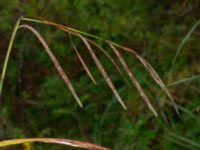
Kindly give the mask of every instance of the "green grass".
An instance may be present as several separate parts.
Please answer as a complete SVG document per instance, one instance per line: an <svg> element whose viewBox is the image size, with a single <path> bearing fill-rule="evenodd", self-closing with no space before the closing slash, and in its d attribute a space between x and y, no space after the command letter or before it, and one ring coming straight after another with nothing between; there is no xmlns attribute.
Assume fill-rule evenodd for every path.
<svg viewBox="0 0 200 150"><path fill-rule="evenodd" d="M112 92L107 85L100 72L97 68L83 42L76 36L72 35L73 42L97 84L93 83L77 56L68 34L57 30L66 30L60 26L56 29L45 24L23 20L20 24L27 24L31 26L41 34L68 76L84 107L80 109L69 92L65 84L60 78L45 52L34 36L21 29L18 31L8 63L7 71L3 89L3 106L0 112L0 139L15 139L31 137L52 137L72 139L94 143L108 147L115 150L125 149L148 150L154 149L175 150L199 149L200 120L199 115L199 87L200 83L199 72L199 31L199 17L196 13L200 6L198 1L178 2L155 2L140 0L133 1L129 0L123 2L110 0L106 1L92 1L88 0L71 2L65 1L58 3L53 0L46 7L46 3L33 1L29 3L24 3L22 8L8 4L15 0L5 3L8 9L1 9L0 12L5 19L0 25L1 36L0 47L0 53L4 54L8 45L9 34L17 16L12 15L19 11L30 16L38 15L61 24L69 26L68 30L77 32L72 27L78 28L78 33L93 41L103 48L115 62L121 71L122 77L109 58L103 54L101 50L91 43L94 52L112 81L116 89L126 105L127 110L123 110ZM177 115L172 103L151 77L139 59L129 53L123 51L121 46L115 43L126 46L133 49L150 63L160 77L175 101L180 114ZM131 80L113 51L103 40L115 41L114 46L119 50L121 56L127 64L158 114L158 117L154 117L133 85ZM29 47L23 52L23 90L22 94L24 105L20 106L20 99L18 95L18 55L24 41L25 36L31 39L25 44ZM39 150L48 149L67 149L64 147L48 144L33 143L32 147ZM12 148L24 149L20 146Z"/></svg>

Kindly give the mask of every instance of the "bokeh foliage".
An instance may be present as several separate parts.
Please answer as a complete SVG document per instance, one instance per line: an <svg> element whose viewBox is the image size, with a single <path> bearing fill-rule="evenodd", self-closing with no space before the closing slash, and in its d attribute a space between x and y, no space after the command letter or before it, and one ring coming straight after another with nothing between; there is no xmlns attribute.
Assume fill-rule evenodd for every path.
<svg viewBox="0 0 200 150"><path fill-rule="evenodd" d="M102 62L129 108L126 112L121 108L101 77L92 60L87 59L88 54L79 39L73 38L78 49L87 61L93 73L97 78L98 86L92 84L75 56L75 52L70 44L68 35L44 25L33 24L41 33L45 38L72 80L75 87L81 96L81 100L85 106L84 109L80 109L72 97L67 88L61 80L45 52L33 35L25 31L20 31L17 36L5 83L3 98L1 105L0 125L0 138L39 137L50 137L67 138L91 141L115 149L122 149L127 150L136 149L140 150L153 149L200 149L200 124L199 111L200 103L199 99L200 95L199 87L200 83L200 79L168 87L175 99L180 109L181 115L177 116L168 100L160 89L152 81L148 74L134 58L124 54L137 78L156 107L159 113L159 117L155 119L146 107L136 90L123 81L116 73L114 68L106 58L100 55L99 56ZM128 0L124 1L118 0L103 0L99 1L85 0L52 1L43 0L39 1L33 0L0 0L0 58L2 67L11 31L17 18L22 15L41 16L58 23L63 24L91 33L127 46L136 50L152 64L166 84L200 73L199 60L200 51L199 38L199 28L197 28L184 46L175 64L171 66L172 60L180 43L184 37L196 22L200 19L200 15L197 13L200 9L200 2L197 0L184 1L160 0ZM64 147L41 145L33 145L35 149L62 149ZM19 75L22 70L22 74L23 82L19 84ZM23 51L23 63L20 55ZM19 64L23 64L23 68L19 69Z"/></svg>

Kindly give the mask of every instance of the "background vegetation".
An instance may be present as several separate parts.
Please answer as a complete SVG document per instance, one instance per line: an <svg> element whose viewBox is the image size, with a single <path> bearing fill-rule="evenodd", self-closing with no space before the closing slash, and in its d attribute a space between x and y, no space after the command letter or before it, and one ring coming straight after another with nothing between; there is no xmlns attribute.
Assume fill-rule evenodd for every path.
<svg viewBox="0 0 200 150"><path fill-rule="evenodd" d="M176 150L190 149L195 150L200 149L200 87L200 78L183 82L176 82L189 77L194 77L200 73L200 37L200 30L197 26L193 33L186 38L176 61L172 63L174 57L181 42L200 18L200 2L196 0L173 1L169 0L162 1L158 0L101 0L97 1L87 0L69 0L63 1L49 0L0 0L0 64L2 68L5 54L13 26L19 16L24 15L38 16L97 35L134 49L152 64L172 94L180 110L180 117L176 114L169 100L134 57L124 54L127 61L152 102L159 113L159 117L155 118L147 108L136 89L123 81L106 58L98 55L126 103L128 110L123 110L105 83L96 67L88 57L86 50L78 39L73 38L77 47L88 63L99 84L95 86L88 78L76 57L67 35L50 27L43 25L33 24L45 38L59 60L72 81L82 100L84 108L80 109L56 71L44 50L32 34L23 30L18 33L10 60L2 98L0 102L0 139L4 139L28 137L48 137L67 138L88 141L109 147L116 150L130 150L134 149L143 150L153 149ZM40 150L47 149L66 149L66 147L42 144L33 144L31 148ZM22 149L19 147L10 147L10 149Z"/></svg>

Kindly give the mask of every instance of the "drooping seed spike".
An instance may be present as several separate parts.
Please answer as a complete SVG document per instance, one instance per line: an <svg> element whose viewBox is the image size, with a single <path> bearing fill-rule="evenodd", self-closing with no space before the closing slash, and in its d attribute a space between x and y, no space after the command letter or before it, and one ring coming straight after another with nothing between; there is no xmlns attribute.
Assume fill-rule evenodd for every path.
<svg viewBox="0 0 200 150"><path fill-rule="evenodd" d="M112 91L116 97L117 99L124 109L127 109L122 99L116 89L107 73L101 64L99 60L94 52L92 48L88 42L84 37L79 34L78 35L82 40L86 46L94 61L102 75L105 80Z"/></svg>
<svg viewBox="0 0 200 150"><path fill-rule="evenodd" d="M58 72L61 77L64 81L68 87L71 93L81 108L83 107L82 103L81 103L80 99L76 93L68 77L65 73L55 56L50 49L48 45L44 39L39 33L38 31L29 25L25 25L27 24L23 25L20 25L19 28L24 28L28 29L34 33L46 51L54 65Z"/></svg>
<svg viewBox="0 0 200 150"><path fill-rule="evenodd" d="M131 80L133 84L136 88L142 97L144 101L147 105L148 107L155 116L157 117L158 115L156 111L150 102L148 98L142 88L138 82L136 78L131 71L129 67L121 55L118 51L113 45L111 42L107 42L113 50L114 52L118 58L120 62L124 68L126 72Z"/></svg>

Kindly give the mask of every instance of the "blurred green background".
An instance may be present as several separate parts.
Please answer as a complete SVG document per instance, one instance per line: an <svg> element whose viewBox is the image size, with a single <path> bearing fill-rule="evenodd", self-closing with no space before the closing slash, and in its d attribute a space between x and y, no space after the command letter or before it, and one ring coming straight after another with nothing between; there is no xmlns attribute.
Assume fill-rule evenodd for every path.
<svg viewBox="0 0 200 150"><path fill-rule="evenodd" d="M44 37L69 76L84 105L83 109L79 108L45 52L34 36L26 30L20 30L17 35L9 63L3 91L0 108L0 140L6 139L30 137L49 137L66 138L87 141L105 146L115 150L178 150L189 149L196 150L200 148L200 79L190 80L186 82L176 83L176 82L189 77L194 77L200 73L200 28L197 26L192 34L186 39L188 33L200 19L200 0L181 0L177 1L167 0L101 0L97 1L87 0L50 0L28 0L0 0L0 66L2 70L6 51L14 25L19 16L26 15L37 16L96 35L134 49L152 65L168 87L180 110L180 117L176 114L172 105L161 89L155 84L147 72L135 58L125 53L123 55L159 114L157 118L153 116L134 87L122 80L108 59L98 52L98 56L128 107L127 111L123 110L101 76L92 60L88 55L86 48L77 38L73 37L74 42L90 68L97 81L98 85L92 83L84 71L70 43L68 35L54 28L38 24L31 23ZM33 144L32 149L40 150L47 149L51 150L72 149L61 146L42 144ZM172 65L172 61L180 44L185 39L185 41L176 62ZM22 145L6 149L22 149ZM95 41L103 46L102 41Z"/></svg>

